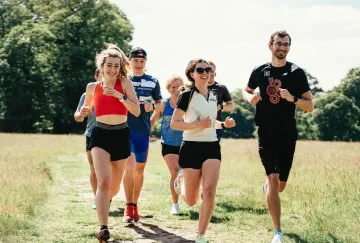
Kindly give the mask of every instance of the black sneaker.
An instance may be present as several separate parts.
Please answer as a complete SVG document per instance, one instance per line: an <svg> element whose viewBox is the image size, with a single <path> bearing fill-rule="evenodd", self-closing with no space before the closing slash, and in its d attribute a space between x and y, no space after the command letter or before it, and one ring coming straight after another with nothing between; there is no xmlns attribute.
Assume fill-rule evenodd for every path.
<svg viewBox="0 0 360 243"><path fill-rule="evenodd" d="M99 241L100 242L106 241L105 242L107 243L110 238L110 234L108 229L104 229L100 231L97 237L97 238Z"/></svg>

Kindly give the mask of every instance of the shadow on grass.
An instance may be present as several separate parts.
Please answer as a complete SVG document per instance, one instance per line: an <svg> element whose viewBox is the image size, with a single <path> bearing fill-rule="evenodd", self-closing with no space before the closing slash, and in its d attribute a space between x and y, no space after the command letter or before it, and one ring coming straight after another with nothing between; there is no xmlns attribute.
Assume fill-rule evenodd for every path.
<svg viewBox="0 0 360 243"><path fill-rule="evenodd" d="M254 214L259 215L263 215L268 213L268 212L267 208L259 208L243 207L237 206L227 202L216 203L216 209L221 211L225 211L226 213L238 211L243 211Z"/></svg>
<svg viewBox="0 0 360 243"><path fill-rule="evenodd" d="M295 240L296 243L310 243L309 241L302 239L297 234L291 233L285 233L283 234L291 239Z"/></svg>
<svg viewBox="0 0 360 243"><path fill-rule="evenodd" d="M124 215L124 208L118 208L117 210L111 211L109 212L109 216L114 217L121 217L121 219ZM140 218L148 219L149 218L153 218L153 215L140 215Z"/></svg>
<svg viewBox="0 0 360 243"><path fill-rule="evenodd" d="M333 241L328 242L331 243L344 243L337 238L337 237L330 233L328 233L328 235L331 239Z"/></svg>
<svg viewBox="0 0 360 243"><path fill-rule="evenodd" d="M140 227L136 224L130 224L124 227L127 227L133 229L137 233L141 235L144 239L150 239L158 242L167 243L191 243L195 242L193 240L189 240L175 234L167 231L157 226L152 224L139 222L138 224L141 224L142 226L147 228L148 229L144 229ZM121 241L111 241L109 242L116 243ZM150 230L154 232L150 232L147 230Z"/></svg>
<svg viewBox="0 0 360 243"><path fill-rule="evenodd" d="M230 221L230 218L227 216L222 217L218 217L213 215L211 218L210 222L213 223L222 223ZM199 218L199 212L194 211L190 211L185 215L188 215L191 221L192 220L198 220Z"/></svg>

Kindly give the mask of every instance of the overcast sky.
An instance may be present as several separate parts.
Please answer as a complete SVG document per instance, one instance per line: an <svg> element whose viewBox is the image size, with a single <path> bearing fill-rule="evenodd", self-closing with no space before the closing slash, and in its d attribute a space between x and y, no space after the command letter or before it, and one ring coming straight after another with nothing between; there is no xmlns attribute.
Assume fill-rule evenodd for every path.
<svg viewBox="0 0 360 243"><path fill-rule="evenodd" d="M123 10L135 28L131 45L143 47L148 52L147 73L159 79L165 96L168 95L164 88L166 80L174 74L185 76L184 72L187 64L193 58L200 57L214 61L217 66L217 75L216 80L226 85L231 91L237 88L244 88L253 68L271 60L271 54L267 46L271 33L277 30L286 29L292 38L292 45L287 59L305 69L318 79L322 88L328 90L339 84L350 68L360 67L360 0L222 0L110 0Z"/></svg>

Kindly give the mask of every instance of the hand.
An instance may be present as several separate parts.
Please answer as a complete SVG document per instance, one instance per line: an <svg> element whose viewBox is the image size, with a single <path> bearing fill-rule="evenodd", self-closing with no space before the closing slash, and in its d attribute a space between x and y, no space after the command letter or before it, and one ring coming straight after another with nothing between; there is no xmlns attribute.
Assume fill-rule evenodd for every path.
<svg viewBox="0 0 360 243"><path fill-rule="evenodd" d="M142 104L144 104L144 108L146 112L151 112L153 110L153 106L152 103L146 101Z"/></svg>
<svg viewBox="0 0 360 243"><path fill-rule="evenodd" d="M287 89L283 89L279 88L280 94L283 99L285 99L290 102L294 102L294 96L291 95Z"/></svg>
<svg viewBox="0 0 360 243"><path fill-rule="evenodd" d="M122 98L124 95L113 88L105 87L103 87L103 94L108 96L112 96L118 99Z"/></svg>
<svg viewBox="0 0 360 243"><path fill-rule="evenodd" d="M249 103L254 104L252 105L256 105L261 99L262 101L262 99L259 93L257 94L252 94L251 99L250 97Z"/></svg>
<svg viewBox="0 0 360 243"><path fill-rule="evenodd" d="M204 119L199 121L198 124L199 128L204 128L202 129L206 128L210 128L211 126L211 119L208 117Z"/></svg>
<svg viewBox="0 0 360 243"><path fill-rule="evenodd" d="M232 118L228 116L225 120L224 122L224 126L227 128L231 128L235 126L236 124L235 120Z"/></svg>
<svg viewBox="0 0 360 243"><path fill-rule="evenodd" d="M80 116L85 117L86 117L92 113L92 109L88 106L85 106L83 105L80 110Z"/></svg>

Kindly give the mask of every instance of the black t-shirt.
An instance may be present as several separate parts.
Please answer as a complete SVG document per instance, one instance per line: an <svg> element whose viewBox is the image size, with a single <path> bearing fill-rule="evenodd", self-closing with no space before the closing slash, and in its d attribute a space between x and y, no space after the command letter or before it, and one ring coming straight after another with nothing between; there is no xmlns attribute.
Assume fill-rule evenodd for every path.
<svg viewBox="0 0 360 243"><path fill-rule="evenodd" d="M299 98L310 89L306 75L303 69L288 61L284 67L274 67L269 63L259 66L252 71L248 84L248 87L252 89L259 87L260 93L262 100L257 103L256 108L255 121L257 126L273 128L296 128L295 113L295 104L286 100L281 98L278 88L287 89L291 95L296 96Z"/></svg>
<svg viewBox="0 0 360 243"><path fill-rule="evenodd" d="M217 95L218 103L219 104L223 104L223 102L228 102L232 100L232 98L228 90L225 85L220 84L215 81L213 85L209 86L208 85L208 89L213 91ZM222 120L221 117L221 110L219 110L217 116L217 120Z"/></svg>

